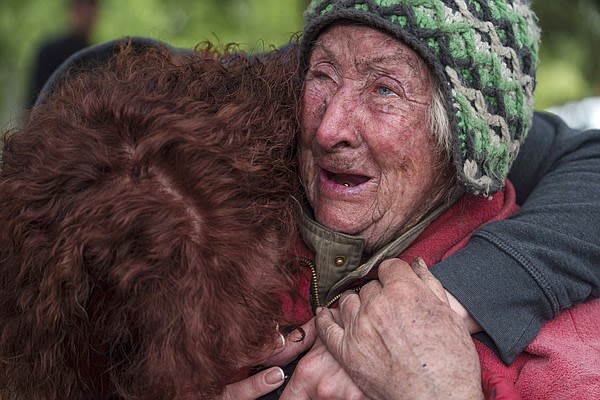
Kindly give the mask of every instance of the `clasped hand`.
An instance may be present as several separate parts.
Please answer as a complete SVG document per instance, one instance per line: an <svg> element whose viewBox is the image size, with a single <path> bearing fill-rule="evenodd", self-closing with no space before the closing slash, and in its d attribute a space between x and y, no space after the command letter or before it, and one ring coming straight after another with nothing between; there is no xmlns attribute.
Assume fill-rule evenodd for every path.
<svg viewBox="0 0 600 400"><path fill-rule="evenodd" d="M302 342L285 341L285 346L265 361L271 365L283 365L310 348L299 362L282 395L280 400L297 400L320 399L324 400L401 399L482 399L479 359L468 331L461 317L450 308L447 295L440 283L432 276L422 261L410 265L397 258L382 263L379 269L379 281L373 281L364 286L358 294L348 292L341 297L338 309L319 309L315 318L303 326L306 336ZM228 387L222 399L251 400L276 388L283 382L283 375L274 367ZM281 377L280 383L267 383L268 373Z"/></svg>

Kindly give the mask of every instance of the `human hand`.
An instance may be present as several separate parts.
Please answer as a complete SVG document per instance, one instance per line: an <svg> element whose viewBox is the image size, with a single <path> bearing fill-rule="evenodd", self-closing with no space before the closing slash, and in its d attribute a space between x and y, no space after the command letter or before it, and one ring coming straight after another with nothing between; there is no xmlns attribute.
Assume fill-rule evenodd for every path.
<svg viewBox="0 0 600 400"><path fill-rule="evenodd" d="M274 366L263 370L249 377L237 382L231 384L226 387L223 393L219 396L218 400L254 400L262 396L267 395L280 387L285 381L286 376L283 370L280 366L285 366L295 359L300 354L306 351L314 343L316 336L313 317L309 322L294 330L285 336L279 333L278 344L273 351L265 355L264 359L259 362L263 365Z"/></svg>
<svg viewBox="0 0 600 400"><path fill-rule="evenodd" d="M471 315L465 307L449 292L445 291L446 296L448 300L449 304L452 309L461 319L468 331L472 335L482 331L483 329L475 319Z"/></svg>
<svg viewBox="0 0 600 400"><path fill-rule="evenodd" d="M423 263L413 263L412 267L398 259L384 261L379 268L379 281L373 281L363 287L359 294L347 293L342 296L339 306L339 316L327 309L320 310L316 319L318 334L333 356L337 359L360 389L374 399L483 399L479 360L471 338L460 318L449 306L445 291Z"/></svg>
<svg viewBox="0 0 600 400"><path fill-rule="evenodd" d="M330 353L318 337L312 348L299 361L287 385L279 400L364 400L369 398L352 382L350 377L343 368Z"/></svg>
<svg viewBox="0 0 600 400"><path fill-rule="evenodd" d="M259 372L241 381L229 384L218 398L218 400L254 400L275 390L283 384L285 376L283 370L279 367L272 367Z"/></svg>

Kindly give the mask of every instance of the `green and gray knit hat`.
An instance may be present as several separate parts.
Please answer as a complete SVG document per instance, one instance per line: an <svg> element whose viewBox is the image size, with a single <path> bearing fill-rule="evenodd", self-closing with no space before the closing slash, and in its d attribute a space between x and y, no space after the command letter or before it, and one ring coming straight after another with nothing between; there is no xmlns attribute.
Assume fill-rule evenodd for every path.
<svg viewBox="0 0 600 400"><path fill-rule="evenodd" d="M306 23L300 46L302 64L306 69L314 41L322 31L332 24L344 20L360 23L382 31L409 45L426 61L441 84L449 101L447 107L451 122L455 141L453 158L459 181L473 194L489 195L501 189L511 164L530 127L533 113L533 96L540 34L536 19L528 0L313 0L305 14Z"/></svg>

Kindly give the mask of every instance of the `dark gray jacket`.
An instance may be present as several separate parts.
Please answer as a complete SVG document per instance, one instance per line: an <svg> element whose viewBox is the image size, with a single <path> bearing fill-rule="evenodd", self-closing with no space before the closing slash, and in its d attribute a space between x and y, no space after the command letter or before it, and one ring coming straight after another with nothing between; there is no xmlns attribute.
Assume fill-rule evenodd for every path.
<svg viewBox="0 0 600 400"><path fill-rule="evenodd" d="M486 333L477 336L494 350L508 364L530 343L544 323L558 314L561 310L600 295L600 130L581 132L572 130L557 117L547 113L535 113L532 127L509 176L516 188L521 209L518 214L507 220L491 223L476 233L466 248L431 269L434 274L483 327Z"/></svg>

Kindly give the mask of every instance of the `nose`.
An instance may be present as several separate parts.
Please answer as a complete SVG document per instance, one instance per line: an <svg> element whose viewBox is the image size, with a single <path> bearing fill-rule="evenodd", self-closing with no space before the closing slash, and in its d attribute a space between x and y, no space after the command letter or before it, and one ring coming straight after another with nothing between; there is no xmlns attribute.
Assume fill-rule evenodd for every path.
<svg viewBox="0 0 600 400"><path fill-rule="evenodd" d="M315 139L322 148L330 151L345 147L356 148L361 142L357 115L359 99L349 90L340 89L323 103L321 115L321 120L316 132Z"/></svg>

